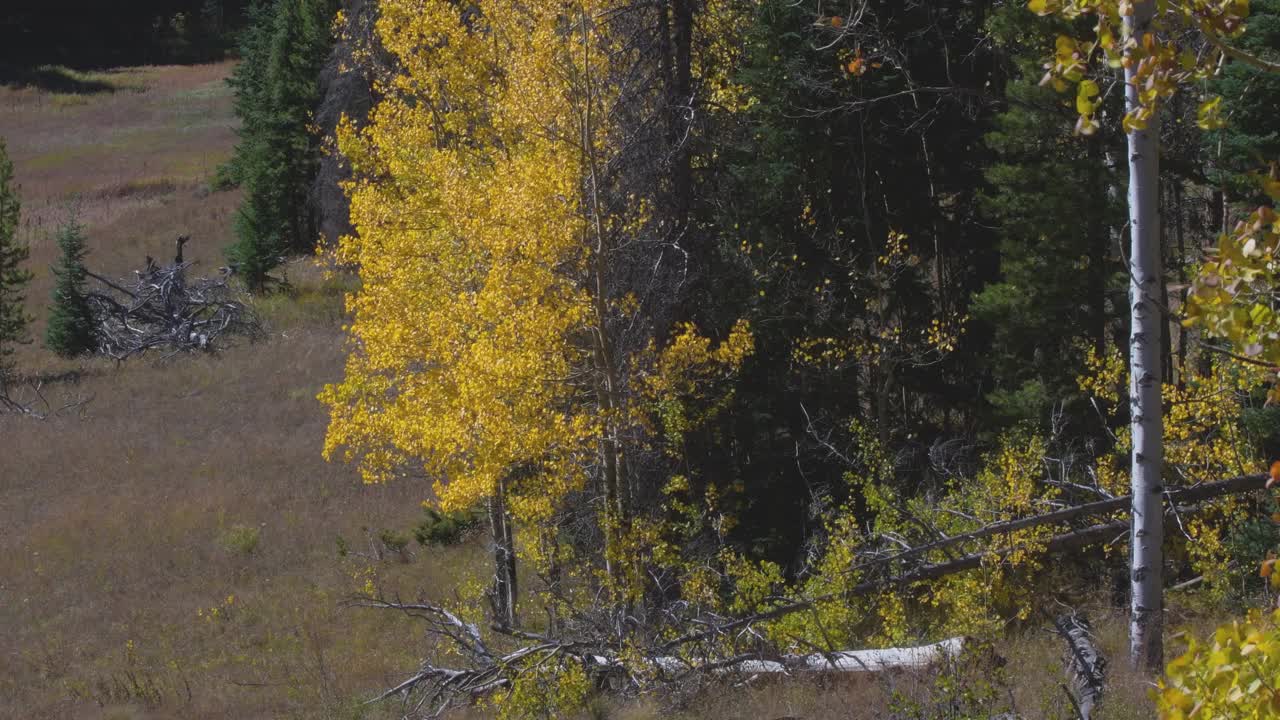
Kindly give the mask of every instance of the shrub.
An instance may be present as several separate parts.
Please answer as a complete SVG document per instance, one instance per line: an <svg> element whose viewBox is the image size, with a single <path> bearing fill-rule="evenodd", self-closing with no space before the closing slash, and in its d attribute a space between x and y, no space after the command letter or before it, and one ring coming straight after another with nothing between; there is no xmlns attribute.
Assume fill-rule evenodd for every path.
<svg viewBox="0 0 1280 720"><path fill-rule="evenodd" d="M407 535L392 530L386 529L380 533L379 538L384 547L387 551L396 555L404 562L408 562L411 557L407 550L410 539Z"/></svg>
<svg viewBox="0 0 1280 720"><path fill-rule="evenodd" d="M247 556L252 554L258 547L260 540L260 530L255 527L237 524L224 531L220 539L222 546L231 554Z"/></svg>
<svg viewBox="0 0 1280 720"><path fill-rule="evenodd" d="M1280 675L1280 610L1267 614L1253 610L1244 621L1236 621L1218 628L1211 639L1203 643L1191 638L1187 651L1168 665L1165 678L1158 683L1155 693L1159 715L1167 720L1182 720L1194 717L1228 720L1246 720L1280 716L1280 689L1274 682Z"/></svg>
<svg viewBox="0 0 1280 720"><path fill-rule="evenodd" d="M13 166L8 158L3 140L0 140L0 392L11 369L10 357L14 351L13 345L27 342L27 326L30 319L24 309L24 289L33 276L22 266L29 256L29 249L17 236L20 207L17 191L13 181Z"/></svg>
<svg viewBox="0 0 1280 720"><path fill-rule="evenodd" d="M457 511L443 514L435 508L425 507L423 520L413 529L414 536L421 546L449 546L461 542L469 531L479 523L478 513L474 511Z"/></svg>

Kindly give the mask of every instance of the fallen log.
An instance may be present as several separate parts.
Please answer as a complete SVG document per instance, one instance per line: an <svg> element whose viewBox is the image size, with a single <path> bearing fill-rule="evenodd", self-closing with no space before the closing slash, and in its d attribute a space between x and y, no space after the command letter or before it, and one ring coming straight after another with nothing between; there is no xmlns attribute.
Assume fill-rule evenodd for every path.
<svg viewBox="0 0 1280 720"><path fill-rule="evenodd" d="M724 660L696 664L680 658L669 656L655 657L649 662L661 671L676 676L693 673L736 674L858 673L897 670L922 670L960 655L965 645L965 637L955 637L943 641L912 647L839 651L802 655L788 654L776 659L763 659L753 654L747 654ZM608 665L611 661L601 656L591 656L597 664Z"/></svg>
<svg viewBox="0 0 1280 720"><path fill-rule="evenodd" d="M1088 503L1038 515L990 524L977 530L943 538L896 553L890 556L865 561L861 566L872 566L902 560L976 540L1014 532L1033 527L1126 510L1131 507L1132 497L1127 495L1106 500ZM1264 473L1240 476L1224 480L1169 490L1164 493L1166 504L1192 504L1222 496L1264 489L1269 476Z"/></svg>
<svg viewBox="0 0 1280 720"><path fill-rule="evenodd" d="M963 652L965 644L964 637L956 637L930 644L916 647L850 651L823 654L819 653L811 654L799 659L800 667L810 672L878 672L888 670L913 669L924 669L958 656Z"/></svg>
<svg viewBox="0 0 1280 720"><path fill-rule="evenodd" d="M1094 709L1101 701L1104 692L1106 660L1093 641L1090 625L1084 616L1073 613L1060 616L1055 620L1055 628L1067 643L1067 664L1070 671L1075 689L1072 699L1081 720L1090 720Z"/></svg>
<svg viewBox="0 0 1280 720"><path fill-rule="evenodd" d="M664 644L663 651L691 642L698 642L754 624L812 608L815 604L867 594L978 568L985 558L1010 552L1014 546L980 551L943 562L922 565L904 573L874 577L843 591L781 605L767 611L678 637ZM983 538L1007 534L1023 529L1121 510L1130 506L1130 495L1035 516L993 524L975 531L945 538L883 558L857 565L852 570L859 571L887 563ZM1165 492L1167 504L1189 505L1229 495L1264 490L1269 476L1264 474L1242 476ZM1130 524L1128 518L1069 531L1050 537L1044 544L1044 553L1054 553L1077 549L1114 538L1128 531ZM1193 507L1183 507L1180 511L1190 511Z"/></svg>

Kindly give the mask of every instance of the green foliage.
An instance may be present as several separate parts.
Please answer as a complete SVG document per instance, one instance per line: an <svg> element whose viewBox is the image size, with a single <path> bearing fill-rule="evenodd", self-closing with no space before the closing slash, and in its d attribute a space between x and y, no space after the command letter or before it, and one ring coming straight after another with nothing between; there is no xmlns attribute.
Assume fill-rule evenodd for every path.
<svg viewBox="0 0 1280 720"><path fill-rule="evenodd" d="M1054 19L1036 17L1017 2L998 11L990 23L996 39L1011 55L1018 77L1007 86L1008 109L996 117L984 141L998 159L985 173L989 185L981 197L982 211L999 226L999 278L974 295L970 312L981 326L974 329L992 340L983 360L994 384L987 396L999 424L1045 423L1054 404L1077 395L1074 379L1082 366L1085 348L1102 348L1114 311L1108 311L1105 300L1115 269L1110 262L1110 229L1122 222L1122 213L1107 193L1122 180L1106 169L1105 153L1116 149L1122 138L1103 129L1088 138L1070 137L1077 113L1050 88L1039 86L1039 53L1062 23Z"/></svg>
<svg viewBox="0 0 1280 720"><path fill-rule="evenodd" d="M1236 599L1247 602L1257 600L1267 581L1257 573L1259 559L1274 551L1280 544L1280 526L1266 517L1251 517L1231 528L1227 534L1226 546L1231 568L1237 570L1231 578L1231 588L1237 590ZM1276 502L1272 501L1267 504L1274 508Z"/></svg>
<svg viewBox="0 0 1280 720"><path fill-rule="evenodd" d="M1236 621L1218 628L1211 639L1204 642L1191 637L1187 652L1168 664L1165 678L1159 681L1155 693L1158 709L1165 720L1189 720L1193 718L1211 718L1223 720L1250 720L1275 717L1280 713L1280 689L1275 682L1280 673L1280 610L1266 615L1254 610L1244 621Z"/></svg>
<svg viewBox="0 0 1280 720"><path fill-rule="evenodd" d="M256 527L240 524L236 524L225 530L219 538L219 542L226 551L234 555L248 556L253 554L260 544L260 530Z"/></svg>
<svg viewBox="0 0 1280 720"><path fill-rule="evenodd" d="M62 357L72 357L93 352L97 346L94 320L86 293L87 271L83 261L88 252L83 229L73 212L59 228L57 238L60 254L59 261L53 269L56 280L52 295L52 304L45 339L46 346Z"/></svg>
<svg viewBox="0 0 1280 720"><path fill-rule="evenodd" d="M476 527L479 521L479 515L474 511L464 511L442 512L433 507L427 506L424 510L423 520L413 529L413 534L419 544L425 547L454 545L462 541L470 530Z"/></svg>
<svg viewBox="0 0 1280 720"><path fill-rule="evenodd" d="M522 661L526 666L520 673L508 693L499 700L499 719L504 720L547 720L569 716L585 707L591 688L591 683L580 662L570 658L550 656L546 657L535 657Z"/></svg>
<svg viewBox="0 0 1280 720"><path fill-rule="evenodd" d="M1255 448L1261 457L1269 459L1280 458L1280 406L1272 405L1246 407L1243 411L1241 417L1241 424L1251 445Z"/></svg>
<svg viewBox="0 0 1280 720"><path fill-rule="evenodd" d="M934 680L932 689L923 700L895 688L891 692L890 708L892 720L964 720L1000 717L1002 711L1013 710L1009 706L1010 688L1008 675L990 643L971 639L960 655L947 661Z"/></svg>
<svg viewBox="0 0 1280 720"><path fill-rule="evenodd" d="M24 290L32 276L22 265L29 257L29 248L17 238L20 204L13 178L13 166L7 155L4 141L0 138L0 389L13 371L11 358L15 344L28 342L27 327L30 319L24 308Z"/></svg>
<svg viewBox="0 0 1280 720"><path fill-rule="evenodd" d="M403 533L388 529L378 534L378 538L389 551L403 553L408 544L410 537Z"/></svg>
<svg viewBox="0 0 1280 720"><path fill-rule="evenodd" d="M245 189L245 197L237 215L235 227L237 239L227 250L227 255L252 290L261 290L286 252L313 250L317 237L316 220L307 195L319 165L319 141L309 124L320 98L318 75L331 46L330 23L337 9L335 0L276 0L256 3L250 9L251 24L242 37L241 52L244 60L229 81L235 92L235 109L242 122L236 154L227 169L219 172L218 185L236 182Z"/></svg>
<svg viewBox="0 0 1280 720"><path fill-rule="evenodd" d="M1263 74L1238 62L1226 65L1218 76L1209 82L1209 92L1229 99L1229 104L1225 127L1204 134L1203 143L1208 162L1207 174L1211 180L1226 187L1230 199L1257 204L1260 199L1257 184L1249 175L1280 157L1280 129L1275 120L1275 108L1280 107L1280 75ZM1248 31L1235 42L1241 49L1272 61L1280 60L1280 0L1253 0L1250 5Z"/></svg>

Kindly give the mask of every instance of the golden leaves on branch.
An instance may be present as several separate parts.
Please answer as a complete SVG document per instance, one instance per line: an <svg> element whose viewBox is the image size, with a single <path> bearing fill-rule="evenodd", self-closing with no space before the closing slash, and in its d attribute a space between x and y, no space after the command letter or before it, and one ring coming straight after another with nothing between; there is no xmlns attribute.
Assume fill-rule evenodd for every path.
<svg viewBox="0 0 1280 720"><path fill-rule="evenodd" d="M1129 69L1137 92L1136 103L1127 109L1121 125L1126 133L1145 130L1163 103L1194 83L1212 76L1220 67L1225 53L1231 57L1244 56L1238 51L1228 54L1221 38L1240 35L1250 11L1246 1L1189 0L1157 3L1155 16L1142 38L1128 36L1124 20L1135 13L1135 3L1130 0L1029 0L1028 9L1042 16L1057 15L1069 21L1086 15L1096 19L1091 37L1081 38L1059 35L1052 56L1044 65L1046 71L1042 83L1063 92L1076 85L1077 133L1087 135L1097 131L1095 115L1101 104L1101 76L1104 70ZM1202 99L1196 120L1203 129L1216 129L1225 126L1220 97ZM1203 51L1182 40L1199 36L1211 39L1211 50Z"/></svg>

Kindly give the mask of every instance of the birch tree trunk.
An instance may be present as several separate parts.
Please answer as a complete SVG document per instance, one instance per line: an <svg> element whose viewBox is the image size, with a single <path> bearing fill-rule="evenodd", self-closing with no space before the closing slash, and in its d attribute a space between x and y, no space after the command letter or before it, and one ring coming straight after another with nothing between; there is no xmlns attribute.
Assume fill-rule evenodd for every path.
<svg viewBox="0 0 1280 720"><path fill-rule="evenodd" d="M1128 200L1131 236L1130 271L1131 335L1130 340L1130 392L1132 441L1131 478L1132 487L1130 659L1135 668L1159 672L1163 662L1162 631L1163 627L1162 568L1163 521L1162 516L1162 442L1161 353L1164 319L1156 303L1161 296L1160 239L1158 208L1159 122L1155 113L1145 129L1127 132L1129 159ZM1126 36L1139 48L1150 29L1156 0L1135 2L1133 13L1125 18ZM1133 81L1137 63L1125 61L1126 111L1138 105L1138 88Z"/></svg>

